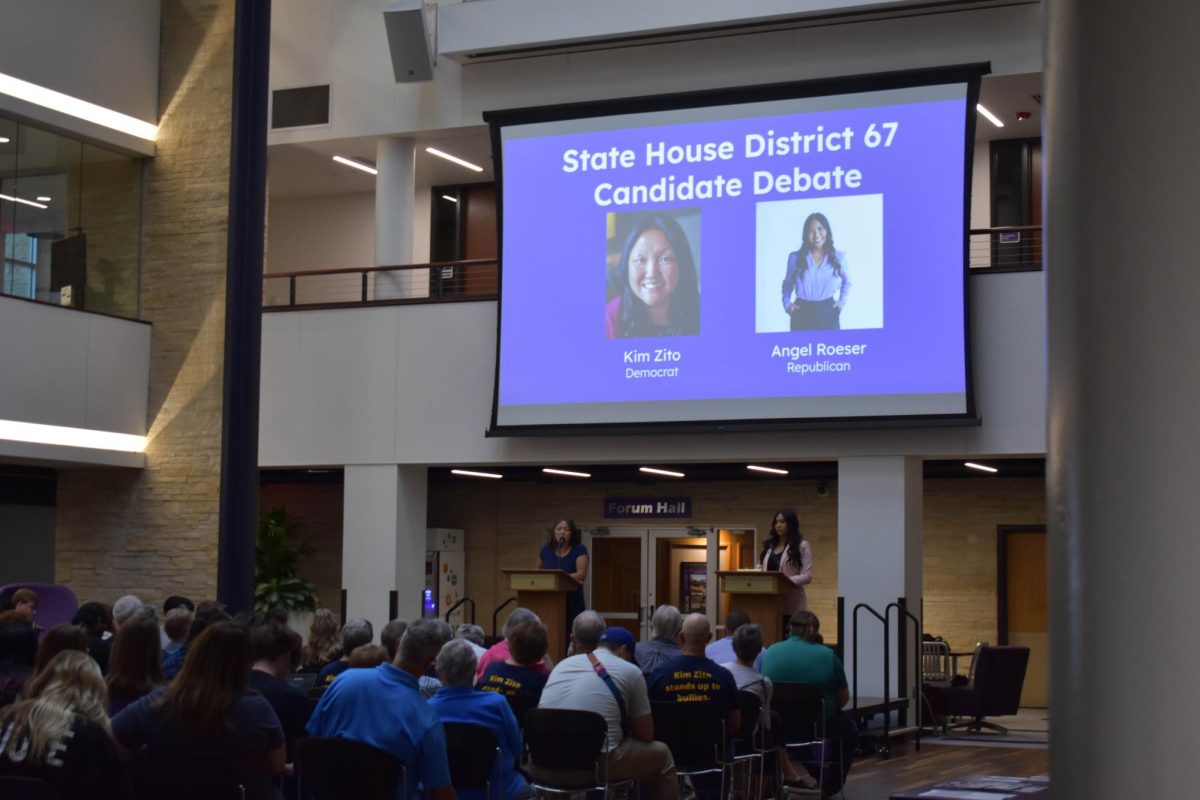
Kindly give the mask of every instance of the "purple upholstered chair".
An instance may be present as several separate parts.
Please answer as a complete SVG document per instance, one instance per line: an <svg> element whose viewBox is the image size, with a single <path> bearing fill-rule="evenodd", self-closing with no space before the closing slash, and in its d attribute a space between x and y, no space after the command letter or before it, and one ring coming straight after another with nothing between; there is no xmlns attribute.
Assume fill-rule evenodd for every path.
<svg viewBox="0 0 1200 800"><path fill-rule="evenodd" d="M984 721L984 717L1017 714L1030 651L1026 646L984 646L979 648L973 664L973 678L967 685L959 687L951 686L944 689L944 713L948 716L972 717L970 721L959 723L949 727L964 727L968 730L977 732L985 727L1006 735L1007 729L1002 726Z"/></svg>
<svg viewBox="0 0 1200 800"><path fill-rule="evenodd" d="M0 592L25 588L30 589L38 595L38 611L33 621L41 628L47 630L57 625L70 623L78 608L76 596L68 587L56 584L23 582L0 587Z"/></svg>

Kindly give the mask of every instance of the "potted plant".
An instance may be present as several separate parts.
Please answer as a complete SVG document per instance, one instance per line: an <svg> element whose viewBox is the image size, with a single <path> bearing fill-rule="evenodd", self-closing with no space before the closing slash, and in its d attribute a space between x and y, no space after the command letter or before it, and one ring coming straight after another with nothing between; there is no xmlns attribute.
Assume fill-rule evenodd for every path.
<svg viewBox="0 0 1200 800"><path fill-rule="evenodd" d="M316 585L296 575L300 557L307 551L298 536L296 523L289 518L285 509L279 508L262 514L259 519L256 542L256 566L255 611L265 612L273 608L283 608L289 612L289 624L305 637L308 628L303 619L310 616L317 606Z"/></svg>

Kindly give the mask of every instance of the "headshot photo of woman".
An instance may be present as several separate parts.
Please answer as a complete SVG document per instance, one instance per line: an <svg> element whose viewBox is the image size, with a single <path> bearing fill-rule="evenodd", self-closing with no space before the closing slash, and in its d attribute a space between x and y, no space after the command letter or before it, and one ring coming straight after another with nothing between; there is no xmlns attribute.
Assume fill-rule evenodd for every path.
<svg viewBox="0 0 1200 800"><path fill-rule="evenodd" d="M790 317L790 331L807 330L841 329L840 316L847 303L851 283L847 274L845 253L836 249L832 227L823 213L811 213L804 221L801 247L789 255L782 287L782 302L784 310Z"/></svg>
<svg viewBox="0 0 1200 800"><path fill-rule="evenodd" d="M699 331L699 284L696 261L686 234L678 221L667 213L650 213L639 217L625 238L616 275L621 289L605 305L605 334L607 339L616 339L698 335Z"/></svg>

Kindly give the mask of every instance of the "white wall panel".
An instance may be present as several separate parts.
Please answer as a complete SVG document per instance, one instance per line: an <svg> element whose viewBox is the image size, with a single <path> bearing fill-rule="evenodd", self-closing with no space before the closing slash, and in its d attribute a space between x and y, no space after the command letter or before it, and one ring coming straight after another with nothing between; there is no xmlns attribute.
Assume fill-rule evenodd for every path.
<svg viewBox="0 0 1200 800"><path fill-rule="evenodd" d="M1037 454L1045 451L1044 292L1040 272L973 276L971 280L976 320L973 330L977 399L984 421L980 427L654 436L573 436L530 438L484 438L492 405L497 307L491 302L384 307L369 309L274 313L264 316L263 423L260 433L260 461L263 466L302 466L383 463L442 464L622 462L643 459L677 462L758 458L772 460L823 459L861 455L915 455L937 457Z"/></svg>

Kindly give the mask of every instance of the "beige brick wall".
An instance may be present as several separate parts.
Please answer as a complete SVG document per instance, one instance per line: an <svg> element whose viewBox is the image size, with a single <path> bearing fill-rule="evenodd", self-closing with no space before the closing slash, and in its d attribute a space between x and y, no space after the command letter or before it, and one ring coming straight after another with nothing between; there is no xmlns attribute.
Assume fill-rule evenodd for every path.
<svg viewBox="0 0 1200 800"><path fill-rule="evenodd" d="M693 497L694 517L664 525L709 524L752 525L764 538L773 510L788 504L797 510L814 550L815 579L809 596L831 640L836 638L837 514L836 482L829 482L829 496L818 498L815 481L785 481L687 484L679 489L651 490L639 484L562 484L470 482L432 483L429 495L428 525L466 529L468 594L477 600L480 623L490 630L491 611L508 593L502 590L503 568L532 566L555 515L573 516L581 525L602 525L601 504L605 496L683 495ZM997 525L1045 523L1044 482L1039 478L927 479L924 489L924 606L926 631L946 638L955 650L971 648L977 640L997 641L996 585ZM300 522L314 551L304 568L306 576L322 585L322 601L336 608L341 568L341 487L293 484L263 488L263 509L284 505ZM335 590L326 598L326 584Z"/></svg>
<svg viewBox="0 0 1200 800"><path fill-rule="evenodd" d="M144 471L63 470L58 478L56 576L84 600L111 600L130 591L152 601L177 592L199 599L215 596L221 423L221 404L232 72L233 0L163 0L159 92L160 123L156 157L145 166L142 249L142 318L153 323L147 464Z"/></svg>

